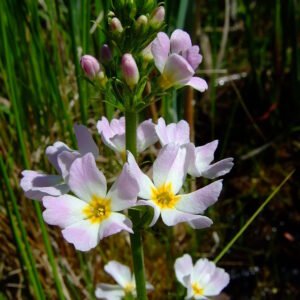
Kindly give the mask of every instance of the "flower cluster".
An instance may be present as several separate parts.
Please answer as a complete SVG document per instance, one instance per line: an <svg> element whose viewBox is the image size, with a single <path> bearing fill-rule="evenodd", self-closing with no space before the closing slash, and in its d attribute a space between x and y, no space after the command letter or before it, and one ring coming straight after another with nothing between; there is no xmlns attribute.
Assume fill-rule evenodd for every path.
<svg viewBox="0 0 300 300"><path fill-rule="evenodd" d="M94 247L105 237L124 230L132 234L132 221L121 211L136 206L151 206L155 213L149 226L154 226L160 215L165 225L172 226L182 222L187 222L191 227L199 229L212 225L212 220L202 215L206 209L217 201L222 188L222 180L217 180L202 188L190 193L181 193L187 174L212 178L218 177L229 172L233 165L232 158L227 158L216 163L210 164L214 157L217 141L196 148L189 140L189 125L184 121L167 125L161 117L156 125L149 120L143 122L138 126L137 135L138 150L142 151L159 141L162 147L153 163L152 180L141 170L133 155L129 152L121 173L108 191L104 173L97 168L96 161L99 151L86 126L78 125L74 127L78 143L78 151L73 150L60 141L46 149L46 156L60 175L49 175L34 171L28 170L22 172L21 186L29 198L41 200L45 208L43 215L46 222L51 225L57 225L61 227L64 238L75 246L77 250L87 251ZM96 125L104 143L116 152L125 153L125 118L113 119L110 123L104 116Z"/></svg>

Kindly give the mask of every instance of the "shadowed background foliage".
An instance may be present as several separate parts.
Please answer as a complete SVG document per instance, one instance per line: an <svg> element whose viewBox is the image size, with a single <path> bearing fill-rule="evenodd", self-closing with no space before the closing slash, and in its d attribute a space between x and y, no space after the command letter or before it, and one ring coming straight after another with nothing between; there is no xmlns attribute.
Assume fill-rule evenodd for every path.
<svg viewBox="0 0 300 300"><path fill-rule="evenodd" d="M170 34L176 28L183 28L191 34L194 44L199 44L204 60L198 73L209 82L209 89L204 95L186 88L167 97L145 112L148 117L156 118L161 114L170 122L185 118L193 128L191 135L197 145L219 138L218 158L230 156L235 158L235 167L224 181L224 188L220 200L208 213L215 223L209 230L194 231L184 225L169 229L159 224L153 230L144 232L147 278L156 288L150 299L182 299L183 291L174 279L173 264L176 257L188 251L195 259L204 255L214 259L262 202L290 171L299 167L300 93L299 0L223 0L165 1L167 30ZM104 148L95 129L96 121L104 114L110 118L114 116L114 110L99 98L98 92L84 80L79 64L80 55L88 53L98 57L105 38L101 28L105 27L104 19L109 9L109 1L102 0L0 0L0 118L1 122L0 141L1 152L0 163L1 176L0 201L0 299L93 299L95 285L99 282L109 282L110 278L102 272L104 264L111 258L130 265L131 261L127 238L122 234L105 239L97 248L86 254L79 253L63 240L59 229L45 225L41 216L42 208L39 203L25 199L19 186L20 173L24 169L52 171L44 156L45 147L57 140L65 141L71 146L76 147L72 126L76 122L86 124L92 131L102 154L100 163L112 180L116 168L120 168L110 151ZM300 296L299 285L299 233L296 229L300 219L298 176L297 172L218 264L231 274L231 282L224 292L232 299L295 299ZM200 186L204 183L199 180L196 184Z"/></svg>

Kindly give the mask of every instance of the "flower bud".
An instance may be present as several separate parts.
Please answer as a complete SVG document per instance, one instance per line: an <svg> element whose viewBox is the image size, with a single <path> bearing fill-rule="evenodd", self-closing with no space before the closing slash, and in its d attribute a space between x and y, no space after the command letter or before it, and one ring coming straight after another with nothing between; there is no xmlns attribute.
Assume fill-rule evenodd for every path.
<svg viewBox="0 0 300 300"><path fill-rule="evenodd" d="M158 26L162 24L164 20L165 16L165 8L162 6L160 6L156 8L152 14L150 21L150 24L156 26Z"/></svg>
<svg viewBox="0 0 300 300"><path fill-rule="evenodd" d="M106 44L104 44L101 48L100 52L101 57L101 61L105 62L109 62L112 58L112 54L110 49L108 45Z"/></svg>
<svg viewBox="0 0 300 300"><path fill-rule="evenodd" d="M126 82L131 89L133 89L136 84L138 83L139 79L139 73L138 68L134 59L132 55L130 54L124 54L122 58L122 71Z"/></svg>
<svg viewBox="0 0 300 300"><path fill-rule="evenodd" d="M80 62L81 66L85 73L88 77L93 78L100 72L100 65L96 58L90 55L85 55L81 57Z"/></svg>
<svg viewBox="0 0 300 300"><path fill-rule="evenodd" d="M121 33L123 31L123 27L119 19L115 17L113 17L110 22L110 27L113 32L116 32Z"/></svg>
<svg viewBox="0 0 300 300"><path fill-rule="evenodd" d="M140 15L136 21L137 28L138 27L145 26L148 22L148 18L144 15L141 15L141 17Z"/></svg>

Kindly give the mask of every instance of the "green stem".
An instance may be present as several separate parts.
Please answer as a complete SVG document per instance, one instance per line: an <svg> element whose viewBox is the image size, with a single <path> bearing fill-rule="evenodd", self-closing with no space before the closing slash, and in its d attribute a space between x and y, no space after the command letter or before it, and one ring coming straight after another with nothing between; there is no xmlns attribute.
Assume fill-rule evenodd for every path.
<svg viewBox="0 0 300 300"><path fill-rule="evenodd" d="M246 223L238 232L232 239L224 248L219 255L215 258L214 262L217 263L228 251L236 241L244 232L259 214L263 209L270 201L279 191L286 182L288 181L295 171L294 169L293 171L289 173L281 183L281 184L274 189L274 190L255 212L248 220Z"/></svg>
<svg viewBox="0 0 300 300"><path fill-rule="evenodd" d="M146 287L145 275L144 266L144 261L141 231L137 227L131 235L130 234L132 256L133 260L134 271L136 283L137 299L142 300L147 300ZM136 139L137 133L137 112L127 111L125 112L126 126L126 150L129 150L136 158L137 154L137 143ZM140 219L139 211L129 210L129 215L132 220Z"/></svg>

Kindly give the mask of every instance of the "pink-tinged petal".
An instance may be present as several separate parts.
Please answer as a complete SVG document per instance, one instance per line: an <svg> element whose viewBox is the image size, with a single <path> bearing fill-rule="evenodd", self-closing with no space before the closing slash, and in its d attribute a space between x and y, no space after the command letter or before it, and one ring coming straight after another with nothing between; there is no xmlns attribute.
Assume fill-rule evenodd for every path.
<svg viewBox="0 0 300 300"><path fill-rule="evenodd" d="M133 233L132 228L132 224L130 220L124 215L119 213L113 212L111 212L110 217L106 219L101 222L100 224L99 235L99 239L101 240L106 237L119 233L119 232L124 230L130 232L128 233Z"/></svg>
<svg viewBox="0 0 300 300"><path fill-rule="evenodd" d="M175 270L176 277L179 282L184 286L186 287L188 286L188 282L193 269L193 264L191 256L189 254L185 254L181 257L176 259L174 266Z"/></svg>
<svg viewBox="0 0 300 300"><path fill-rule="evenodd" d="M94 157L90 152L82 157L76 159L72 164L70 168L69 182L68 183L71 190L81 199L87 202L89 202L93 196L98 196L104 198L106 195L106 191L107 187L106 184L106 180L102 172L98 170Z"/></svg>
<svg viewBox="0 0 300 300"><path fill-rule="evenodd" d="M26 197L35 200L42 200L43 197L48 195L55 196L59 196L68 192L69 190L68 185L64 184L61 176L57 175L49 175L30 170L26 170L22 172L23 177L20 182L21 187L25 193Z"/></svg>
<svg viewBox="0 0 300 300"><path fill-rule="evenodd" d="M142 152L143 151L150 146L154 144L158 141L158 138L156 134L155 127L151 119L150 119L143 122L138 126L137 131L137 146L138 152Z"/></svg>
<svg viewBox="0 0 300 300"><path fill-rule="evenodd" d="M150 199L151 197L151 192L153 188L155 188L152 182L149 177L142 172L137 164L133 155L129 152L127 152L127 159L129 166L130 171L132 175L136 179L139 186L139 191L138 196L144 199Z"/></svg>
<svg viewBox="0 0 300 300"><path fill-rule="evenodd" d="M185 179L187 169L185 160L186 156L186 149L178 146L173 143L170 143L163 147L160 151L156 160L153 165L153 180L156 187L160 187L162 185L166 183L171 183L172 185L173 191L176 195L178 191L179 191L183 184Z"/></svg>
<svg viewBox="0 0 300 300"><path fill-rule="evenodd" d="M194 219L188 222L189 225L194 229L201 229L209 227L213 224L213 221L209 218L205 216L198 215L197 218Z"/></svg>
<svg viewBox="0 0 300 300"><path fill-rule="evenodd" d="M176 125L176 129L175 142L180 145L183 145L190 142L190 131L189 124L184 120L180 120Z"/></svg>
<svg viewBox="0 0 300 300"><path fill-rule="evenodd" d="M154 212L153 218L150 224L149 223L149 227L151 227L156 224L157 221L160 215L160 208L151 200L140 200L137 202L137 206L143 205L147 206L151 206L153 208Z"/></svg>
<svg viewBox="0 0 300 300"><path fill-rule="evenodd" d="M112 119L112 120L110 124L111 127L114 133L114 134L118 134L120 135L125 133L125 117L122 117L118 119Z"/></svg>
<svg viewBox="0 0 300 300"><path fill-rule="evenodd" d="M64 181L68 182L69 176L70 168L75 159L80 157L81 156L79 152L75 152L63 151L58 155L58 159L57 159L59 167L60 167L62 178L63 176Z"/></svg>
<svg viewBox="0 0 300 300"><path fill-rule="evenodd" d="M224 175L230 172L234 164L233 162L233 158L226 158L211 165L204 171L202 172L202 176L206 178L213 179Z"/></svg>
<svg viewBox="0 0 300 300"><path fill-rule="evenodd" d="M189 166L188 171L190 175L197 177L201 176L203 171L205 171L208 167L210 163L214 160L214 153L218 145L218 140L216 140L202 146L196 147L192 144L189 145L188 148Z"/></svg>
<svg viewBox="0 0 300 300"><path fill-rule="evenodd" d="M205 295L210 296L215 296L219 295L224 288L229 284L230 279L229 274L224 271L224 270L220 268L216 268L210 279L210 280L205 287L204 291Z"/></svg>
<svg viewBox="0 0 300 300"><path fill-rule="evenodd" d="M109 122L108 121L105 117L101 117L103 118L97 122L97 129L99 133L101 136L102 140L104 143L104 144L110 148L115 151L118 151L111 139L116 134L110 126Z"/></svg>
<svg viewBox="0 0 300 300"><path fill-rule="evenodd" d="M88 220L82 220L67 227L63 230L62 231L63 236L68 242L73 244L76 249L82 251L88 251L93 248L96 247L99 241L99 224L97 223L92 223Z"/></svg>
<svg viewBox="0 0 300 300"><path fill-rule="evenodd" d="M193 69L185 59L181 56L177 54L171 54L168 58L165 65L162 75L162 76L167 83L166 89L172 86L176 85L181 86L187 84L191 79L194 74L194 70Z"/></svg>
<svg viewBox="0 0 300 300"><path fill-rule="evenodd" d="M123 289L119 286L118 285L106 284L100 283L102 284L98 284L95 291L95 295L98 299L107 300L122 300L122 299L125 295L125 293Z"/></svg>
<svg viewBox="0 0 300 300"><path fill-rule="evenodd" d="M85 154L90 152L95 156L93 157L97 158L99 154L99 150L98 147L94 141L91 134L86 126L74 124L74 129L77 141L79 151L81 155L85 155Z"/></svg>
<svg viewBox="0 0 300 300"><path fill-rule="evenodd" d="M160 72L161 73L162 73L169 55L170 49L170 41L168 36L163 32L159 32L157 35L156 39L152 42L151 47L151 49L154 60L155 65Z"/></svg>
<svg viewBox="0 0 300 300"><path fill-rule="evenodd" d="M159 139L160 144L163 146L164 146L169 143L168 135L167 131L167 127L164 119L162 117L158 119L158 122L156 126L155 125L155 130L157 135Z"/></svg>
<svg viewBox="0 0 300 300"><path fill-rule="evenodd" d="M118 285L106 284L100 283L102 284L98 284L95 291L95 295L98 299L107 300L122 300L122 299L125 295L125 293L123 289L119 286Z"/></svg>
<svg viewBox="0 0 300 300"><path fill-rule="evenodd" d="M198 190L188 194L180 195L180 199L176 204L176 208L184 212L195 214L202 214L208 207L212 205L217 201L219 196L222 189L222 180L218 180Z"/></svg>
<svg viewBox="0 0 300 300"><path fill-rule="evenodd" d="M122 171L120 175L112 186L106 197L111 199L111 207L112 211L120 211L131 207L136 204L137 196L139 191L139 187L137 181L131 173L128 163L127 162L124 166Z"/></svg>
<svg viewBox="0 0 300 300"><path fill-rule="evenodd" d="M122 287L125 288L128 283L131 283L132 277L131 271L130 271L129 267L126 266L116 261L110 261L109 263L104 266L104 270L113 277L116 282Z"/></svg>
<svg viewBox="0 0 300 300"><path fill-rule="evenodd" d="M162 209L161 212L161 216L164 223L168 226L173 226L179 224L177 223L188 222L193 221L193 220L198 218L199 216L179 211L175 209Z"/></svg>
<svg viewBox="0 0 300 300"><path fill-rule="evenodd" d="M188 85L197 90L201 92L203 92L208 89L208 87L207 82L203 79L199 77L193 77L184 85Z"/></svg>
<svg viewBox="0 0 300 300"><path fill-rule="evenodd" d="M113 136L110 140L113 145L114 145L114 149L113 150L121 153L126 151L125 138L125 133L123 134Z"/></svg>
<svg viewBox="0 0 300 300"><path fill-rule="evenodd" d="M195 71L199 65L202 61L202 55L199 54L199 46L192 46L192 47L188 49L182 54L183 56L188 62L192 67Z"/></svg>
<svg viewBox="0 0 300 300"><path fill-rule="evenodd" d="M71 152L72 150L65 144L61 142L55 142L52 146L48 146L46 149L46 154L51 164L52 164L59 174L61 174L61 171L58 162L58 155L64 151L68 151Z"/></svg>
<svg viewBox="0 0 300 300"><path fill-rule="evenodd" d="M192 47L192 45L190 37L188 33L180 29L176 29L172 34L170 38L171 50L172 53L179 53L184 51Z"/></svg>
<svg viewBox="0 0 300 300"><path fill-rule="evenodd" d="M65 228L84 219L86 217L82 212L87 203L73 196L69 195L61 195L63 196L55 197L47 196L43 197L43 204L46 209L43 213L43 217L46 223L53 225L57 225L63 228Z"/></svg>

